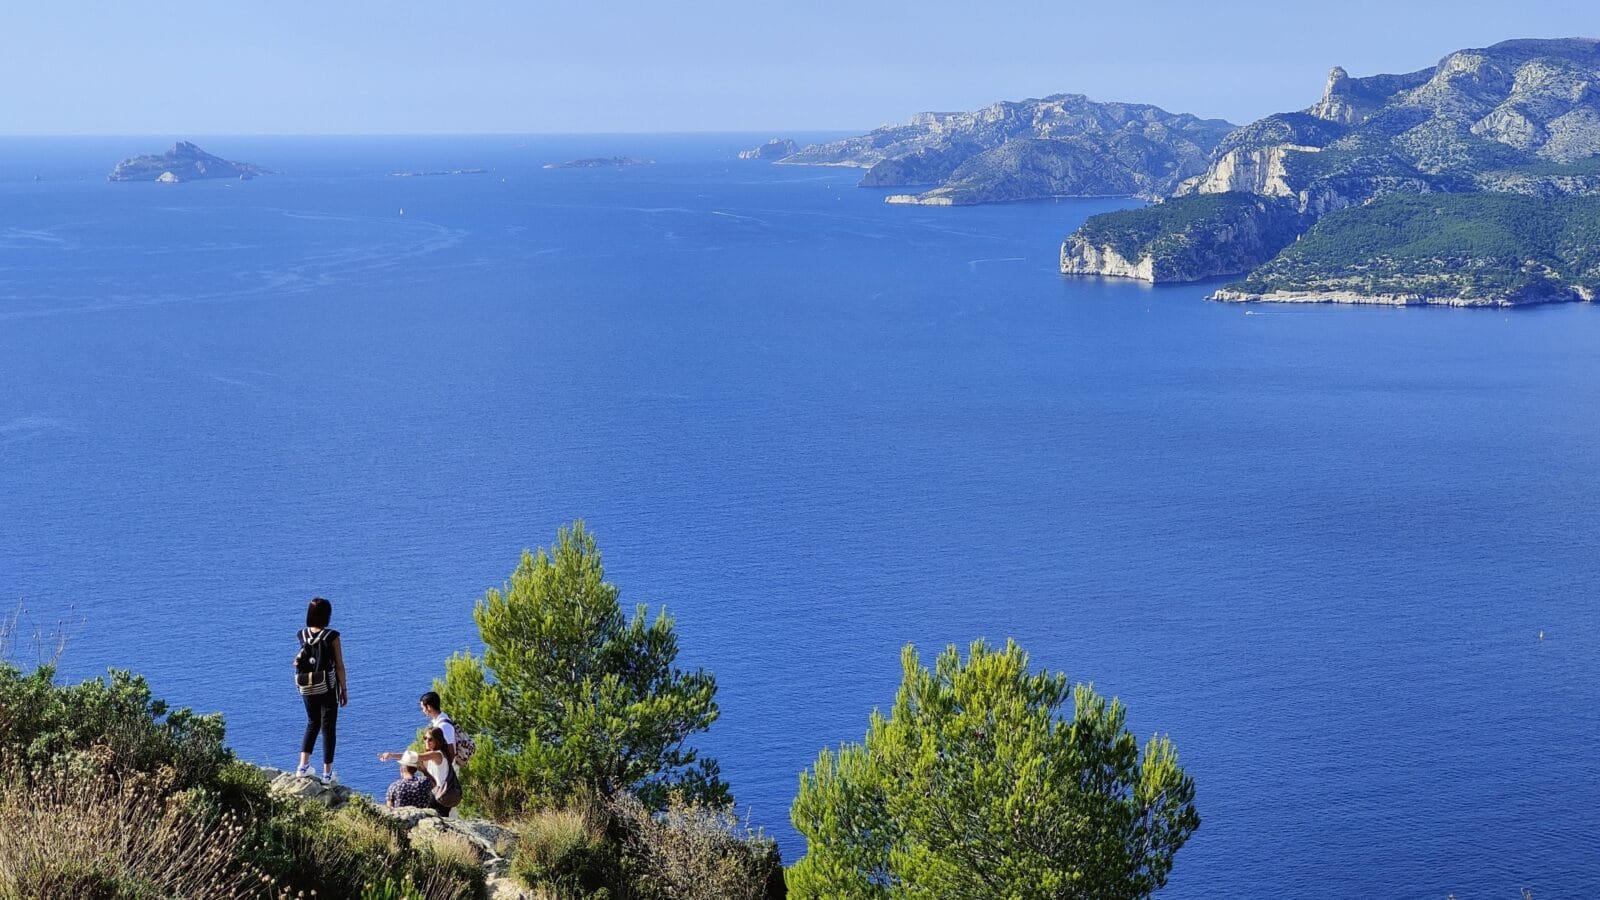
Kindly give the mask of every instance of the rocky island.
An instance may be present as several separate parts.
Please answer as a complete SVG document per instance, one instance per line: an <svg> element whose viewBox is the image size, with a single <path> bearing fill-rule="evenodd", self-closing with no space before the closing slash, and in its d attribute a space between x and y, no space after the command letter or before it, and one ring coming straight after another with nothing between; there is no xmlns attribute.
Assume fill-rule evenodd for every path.
<svg viewBox="0 0 1600 900"><path fill-rule="evenodd" d="M791 139L773 139L755 148L739 151L738 158L742 160L780 160L792 155L797 152L797 143Z"/></svg>
<svg viewBox="0 0 1600 900"><path fill-rule="evenodd" d="M616 168L655 165L654 160L633 158L633 157L614 156L610 157L585 158L571 160L564 162L544 164L543 169L588 168Z"/></svg>
<svg viewBox="0 0 1600 900"><path fill-rule="evenodd" d="M927 190L887 196L886 202L932 205L963 205L1074 196L1164 196L1184 180L1204 171L1213 148L1235 127L1226 121L1171 113L1151 105L1095 102L1080 94L1060 94L1038 99L996 103L973 112L925 112L900 125L887 125L861 136L806 147L779 161L785 165L823 165L865 168L863 187L919 187Z"/></svg>
<svg viewBox="0 0 1600 900"><path fill-rule="evenodd" d="M178 142L164 154L132 157L121 161L108 176L109 181L150 181L173 183L205 179L228 178L247 179L259 175L275 174L270 170L253 164L229 161L207 153L191 142Z"/></svg>
<svg viewBox="0 0 1600 900"><path fill-rule="evenodd" d="M1433 67L1406 74L1352 78L1342 67L1332 69L1321 98L1304 111L1275 114L1232 132L1214 148L1205 171L1178 184L1165 201L1149 207L1092 217L1061 247L1061 272L1129 277L1158 282L1247 275L1211 295L1217 300L1502 306L1594 298L1600 278L1600 118L1600 40L1515 40L1450 54Z"/></svg>

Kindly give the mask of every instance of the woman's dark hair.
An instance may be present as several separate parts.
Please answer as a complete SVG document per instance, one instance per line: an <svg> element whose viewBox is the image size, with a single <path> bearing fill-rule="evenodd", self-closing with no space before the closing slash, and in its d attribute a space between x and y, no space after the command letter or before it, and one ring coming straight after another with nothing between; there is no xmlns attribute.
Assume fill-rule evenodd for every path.
<svg viewBox="0 0 1600 900"><path fill-rule="evenodd" d="M447 741L441 728L433 727L427 730L426 735L429 740L436 739L446 760L453 765L454 753L452 745Z"/></svg>
<svg viewBox="0 0 1600 900"><path fill-rule="evenodd" d="M437 711L442 709L440 696L437 692L429 691L420 696L419 702L429 708Z"/></svg>
<svg viewBox="0 0 1600 900"><path fill-rule="evenodd" d="M307 627L326 628L330 622L332 609L330 601L319 597L312 599L308 605L305 623Z"/></svg>

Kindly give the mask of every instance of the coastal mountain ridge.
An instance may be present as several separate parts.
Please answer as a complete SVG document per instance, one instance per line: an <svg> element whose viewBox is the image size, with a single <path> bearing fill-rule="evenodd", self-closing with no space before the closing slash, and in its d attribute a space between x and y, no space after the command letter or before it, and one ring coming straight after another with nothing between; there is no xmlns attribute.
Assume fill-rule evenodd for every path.
<svg viewBox="0 0 1600 900"><path fill-rule="evenodd" d="M1093 101L1081 94L1058 94L1042 98L998 102L971 112L924 112L901 124L885 125L864 135L807 146L778 161L782 164L856 167L867 170L860 183L862 187L920 187L928 190L886 197L889 202L956 205L1075 196L1133 195L1158 198L1205 169L1212 149L1235 127L1229 122L1168 111L1146 104Z"/></svg>
<svg viewBox="0 0 1600 900"><path fill-rule="evenodd" d="M1567 253L1540 241L1600 244L1586 205L1600 200L1600 40L1514 40L1449 54L1434 66L1406 74L1354 77L1335 66L1319 98L1303 111L1274 114L1233 131L1215 146L1205 171L1178 184L1163 204L1092 218L1061 245L1062 272L1122 276L1154 281L1188 281L1250 272L1250 277L1213 295L1215 299L1502 305L1593 298L1600 276L1584 254ZM1388 204L1366 209L1388 195L1485 195L1488 199ZM1525 216L1563 221L1575 232L1533 234L1532 227L1504 214L1513 209ZM1391 253L1389 244L1368 239L1380 227L1405 235L1406 247L1432 247L1429 253ZM1240 233L1270 235L1241 248ZM1494 198L1511 195L1532 201L1515 205ZM1476 217L1474 227L1460 227L1461 216Z"/></svg>

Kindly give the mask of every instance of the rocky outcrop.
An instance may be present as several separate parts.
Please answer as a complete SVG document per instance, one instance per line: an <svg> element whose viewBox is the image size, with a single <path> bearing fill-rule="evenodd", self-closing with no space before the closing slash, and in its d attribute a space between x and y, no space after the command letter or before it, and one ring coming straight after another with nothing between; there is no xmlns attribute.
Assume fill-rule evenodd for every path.
<svg viewBox="0 0 1600 900"><path fill-rule="evenodd" d="M806 147L781 160L781 164L855 166L869 169L860 184L867 187L932 187L925 192L894 195L892 202L919 202L928 205L960 205L1069 196L1159 196L1205 168L1209 152L1233 127L1226 122L1173 113L1146 104L1098 103L1075 93L996 104L972 112L919 114L904 124L884 126L865 135Z"/></svg>
<svg viewBox="0 0 1600 900"><path fill-rule="evenodd" d="M1272 258L1297 235L1303 222L1292 202L1236 193L1174 199L1151 207L1094 216L1064 242L1061 251L1062 274L1087 274L1138 279L1153 282L1187 282L1243 273Z"/></svg>
<svg viewBox="0 0 1600 900"><path fill-rule="evenodd" d="M1600 172L1582 173L1564 173L1557 171L1544 172L1519 170L1485 172L1474 177L1478 190L1547 198L1566 196L1600 196Z"/></svg>
<svg viewBox="0 0 1600 900"><path fill-rule="evenodd" d="M791 139L772 139L761 145L751 149L743 150L738 153L738 158L742 160L778 160L794 154L798 148L796 142Z"/></svg>
<svg viewBox="0 0 1600 900"><path fill-rule="evenodd" d="M446 818L431 810L416 808L391 809L342 785L326 786L314 778L300 776L263 766L273 792L323 804L335 810L351 803L367 803L401 824L411 845L420 848L441 840L469 847L483 865L490 900L532 900L536 895L511 876L509 862L518 840L512 830L488 821L462 818L453 815Z"/></svg>
<svg viewBox="0 0 1600 900"><path fill-rule="evenodd" d="M1287 183L1288 172L1285 161L1290 153L1303 152L1317 152L1322 148L1295 144L1280 144L1266 147L1235 149L1216 160L1204 175L1186 182L1178 194L1243 192L1275 197L1295 197L1299 193Z"/></svg>
<svg viewBox="0 0 1600 900"><path fill-rule="evenodd" d="M1063 274L1085 274L1134 279L1153 282L1157 281L1154 254L1142 248L1145 252L1135 254L1135 259L1131 260L1125 257L1109 244L1096 244L1081 236L1075 235L1064 242L1061 252L1061 270Z"/></svg>
<svg viewBox="0 0 1600 900"><path fill-rule="evenodd" d="M247 179L260 175L273 174L269 169L251 164L229 161L205 152L191 142L178 142L164 154L132 157L119 162L107 178L111 181L156 181L166 183L222 178Z"/></svg>

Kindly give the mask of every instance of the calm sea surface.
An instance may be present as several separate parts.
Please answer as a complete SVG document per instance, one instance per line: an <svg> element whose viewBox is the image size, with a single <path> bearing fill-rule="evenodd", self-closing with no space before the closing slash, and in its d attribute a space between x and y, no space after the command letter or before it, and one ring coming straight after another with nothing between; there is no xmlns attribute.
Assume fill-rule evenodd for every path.
<svg viewBox="0 0 1600 900"><path fill-rule="evenodd" d="M420 723L413 702L452 651L475 646L472 604L569 519L590 523L624 603L666 604L677 619L684 664L716 672L723 717L700 745L721 760L742 806L796 858L804 847L786 820L799 773L823 747L862 737L870 710L892 700L900 650L1017 637L1035 661L1123 698L1136 734L1169 733L1197 782L1203 827L1181 853L1165 896L1503 898L1600 897L1600 309L1572 305L1510 312L1211 305L1207 285L1154 288L1056 275L1057 242L1086 216L1127 203L1086 201L959 209L889 207L849 170L789 168L731 158L767 135L679 137L201 140L207 150L285 171L280 178L167 186L105 182L119 157L164 149L170 138L0 140L0 599L24 602L35 622L74 622L62 671L75 680L118 666L146 672L159 696L226 715L231 742L246 759L290 767L304 717L287 668L306 598L325 594L346 637L353 704L341 715L339 768L346 781L375 792L391 777L373 754L406 743ZM652 168L543 171L551 160L613 153L657 158ZM396 179L387 172L477 167L489 175Z"/></svg>

